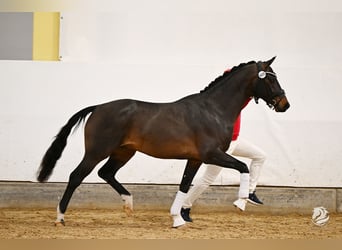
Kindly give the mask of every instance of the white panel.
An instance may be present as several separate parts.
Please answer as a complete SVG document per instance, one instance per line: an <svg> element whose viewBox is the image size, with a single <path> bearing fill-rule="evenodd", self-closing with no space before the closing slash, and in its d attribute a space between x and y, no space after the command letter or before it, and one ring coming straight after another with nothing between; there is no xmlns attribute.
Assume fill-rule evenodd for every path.
<svg viewBox="0 0 342 250"><path fill-rule="evenodd" d="M340 141L342 117L340 110L342 71L342 32L340 28L342 14L339 1L314 1L290 1L275 3L271 1L151 1L103 1L98 5L88 4L78 12L70 11L63 12L61 46L62 62L0 62L1 69L0 80L2 88L0 95L0 180L35 180L34 176L42 156L61 126L77 111L86 106L126 97L157 102L171 101L201 90L227 68L252 60L265 60L277 54L273 67L278 74L280 82L286 91L292 107L286 113L278 114L268 109L262 101L257 105L252 103L244 110L241 135L263 148L268 156L260 181L260 185L341 187L342 175L340 168L342 150ZM138 154L118 173L120 181L135 183L179 183L185 162L176 160L160 160ZM77 165L83 154L82 127L69 138L67 147L50 181L67 181L70 173ZM235 184L239 182L237 173L232 170L224 170L217 180L217 184ZM96 175L97 168L85 181L94 182L101 181Z"/></svg>

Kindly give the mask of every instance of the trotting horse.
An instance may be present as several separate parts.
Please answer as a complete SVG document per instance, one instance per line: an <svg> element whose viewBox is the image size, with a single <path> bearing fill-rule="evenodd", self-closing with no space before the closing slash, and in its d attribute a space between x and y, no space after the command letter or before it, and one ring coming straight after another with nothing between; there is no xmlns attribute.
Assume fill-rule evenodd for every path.
<svg viewBox="0 0 342 250"><path fill-rule="evenodd" d="M239 193L239 197L248 197L249 170L246 164L225 153L230 144L233 125L244 104L249 98L254 97L257 102L260 97L263 101L277 112L285 112L290 106L284 92L279 83L276 75L270 66L275 58L265 62L249 62L238 66L220 76L199 93L190 95L171 103L152 103L128 99L123 99L85 108L74 114L59 132L42 159L37 178L40 183L47 180L51 174L67 143L67 138L71 132L72 128L81 122L90 114L84 129L85 137L85 152L82 160L75 170L71 173L65 192L57 207L57 218L56 223L64 224L64 215L70 200L75 190L100 161L108 158L107 162L98 170L98 175L116 190L122 197L125 209L132 210L133 206L132 196L115 177L117 171L127 163L134 155L138 151L154 157L166 159L186 159L187 162L179 189L169 213L173 216L173 228L186 224L180 215L181 206L185 196L197 171L202 163L217 165L226 168L231 168L240 172L241 181Z"/></svg>

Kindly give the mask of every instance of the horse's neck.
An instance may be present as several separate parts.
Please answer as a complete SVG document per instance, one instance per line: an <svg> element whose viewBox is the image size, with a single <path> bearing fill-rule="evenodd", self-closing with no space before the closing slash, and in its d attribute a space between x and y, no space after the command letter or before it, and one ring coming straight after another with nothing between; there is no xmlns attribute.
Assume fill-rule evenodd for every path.
<svg viewBox="0 0 342 250"><path fill-rule="evenodd" d="M248 99L250 98L249 89L249 80L247 74L241 74L238 75L236 74L225 80L225 79L221 82L219 86L209 93L208 98L212 100L211 102L224 113L227 111L233 113L237 116L238 115Z"/></svg>

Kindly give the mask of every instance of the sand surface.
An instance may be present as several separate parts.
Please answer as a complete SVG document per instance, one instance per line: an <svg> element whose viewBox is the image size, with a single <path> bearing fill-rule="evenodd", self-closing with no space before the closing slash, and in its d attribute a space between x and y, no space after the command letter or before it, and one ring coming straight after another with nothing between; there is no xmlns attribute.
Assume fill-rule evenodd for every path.
<svg viewBox="0 0 342 250"><path fill-rule="evenodd" d="M72 209L68 210L65 218L66 226L55 226L55 209L7 209L0 209L0 239L342 239L342 214L331 214L328 224L322 227L316 226L311 222L311 216L295 214L277 215L268 214L215 211L193 211L192 216L195 221L177 229L172 228L172 219L169 215L168 209L135 209L133 216L127 216L123 211L104 209Z"/></svg>

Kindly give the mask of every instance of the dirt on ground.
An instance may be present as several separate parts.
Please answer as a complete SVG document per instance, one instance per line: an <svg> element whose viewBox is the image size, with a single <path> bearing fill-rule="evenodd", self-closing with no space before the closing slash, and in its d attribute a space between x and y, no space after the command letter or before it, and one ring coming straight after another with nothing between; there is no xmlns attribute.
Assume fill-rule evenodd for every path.
<svg viewBox="0 0 342 250"><path fill-rule="evenodd" d="M225 211L193 211L192 217L194 221L176 229L172 227L172 220L167 209L135 209L133 216L127 216L123 211L104 209L70 209L65 216L66 226L55 226L54 223L56 214L55 209L11 209L0 209L0 239L342 239L342 214L330 214L330 221L324 226L317 226L312 223L310 215L290 214L281 215Z"/></svg>

